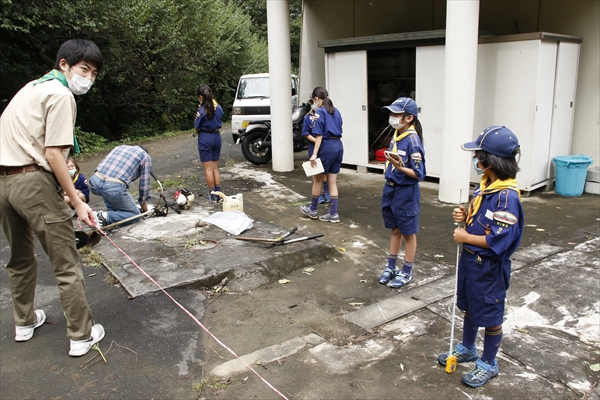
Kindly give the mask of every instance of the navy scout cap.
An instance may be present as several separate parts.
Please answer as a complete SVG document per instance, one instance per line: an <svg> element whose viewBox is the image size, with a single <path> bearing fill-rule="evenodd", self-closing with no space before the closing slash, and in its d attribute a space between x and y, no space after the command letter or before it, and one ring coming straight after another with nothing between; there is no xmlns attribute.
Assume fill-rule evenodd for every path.
<svg viewBox="0 0 600 400"><path fill-rule="evenodd" d="M418 117L418 108L416 102L412 98L406 97L402 97L395 100L391 105L382 107L382 112L386 109L394 113L405 113L415 116L413 117Z"/></svg>
<svg viewBox="0 0 600 400"><path fill-rule="evenodd" d="M483 150L489 153L505 158L512 158L515 156L514 151L519 145L517 137L511 130L504 126L490 126L480 133L480 134L474 142L469 142L465 143L460 147L464 150L471 151Z"/></svg>

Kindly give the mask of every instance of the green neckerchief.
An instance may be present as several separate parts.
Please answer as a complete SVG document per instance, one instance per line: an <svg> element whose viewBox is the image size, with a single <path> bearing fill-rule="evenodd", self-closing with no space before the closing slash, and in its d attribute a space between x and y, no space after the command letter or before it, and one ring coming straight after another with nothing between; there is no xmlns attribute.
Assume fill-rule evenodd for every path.
<svg viewBox="0 0 600 400"><path fill-rule="evenodd" d="M65 75L61 72L53 68L50 72L43 76L33 83L35 85L52 80L56 79L64 86L68 88L68 83ZM74 135L73 138L74 144L73 149L75 154L79 155L81 151L78 142L76 135Z"/></svg>
<svg viewBox="0 0 600 400"><path fill-rule="evenodd" d="M45 75L43 76L33 83L34 85L56 79L66 87L68 88L68 83L66 78L64 74L61 72L55 69L53 69Z"/></svg>

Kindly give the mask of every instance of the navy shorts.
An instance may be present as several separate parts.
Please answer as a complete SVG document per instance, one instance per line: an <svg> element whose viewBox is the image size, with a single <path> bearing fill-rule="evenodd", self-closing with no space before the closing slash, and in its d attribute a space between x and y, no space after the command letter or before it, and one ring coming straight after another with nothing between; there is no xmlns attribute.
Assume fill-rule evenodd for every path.
<svg viewBox="0 0 600 400"><path fill-rule="evenodd" d="M509 283L511 264L510 260L498 260L486 259L474 254L463 248L459 264L457 296L457 307L464 311L468 311L472 326L481 327L494 327L502 324L504 315L506 292Z"/></svg>
<svg viewBox="0 0 600 400"><path fill-rule="evenodd" d="M392 229L398 228L403 235L410 235L418 233L420 206L420 189L418 185L412 185L392 186L387 182L385 183L382 195L382 212L385 228Z"/></svg>
<svg viewBox="0 0 600 400"><path fill-rule="evenodd" d="M343 145L340 139L329 139L323 141L319 150L319 157L321 160L324 170L324 174L330 173L333 174L338 174L340 171L343 158Z"/></svg>
<svg viewBox="0 0 600 400"><path fill-rule="evenodd" d="M220 157L222 142L220 133L216 132L216 133L201 132L198 136L198 149L201 162L205 162L218 161Z"/></svg>

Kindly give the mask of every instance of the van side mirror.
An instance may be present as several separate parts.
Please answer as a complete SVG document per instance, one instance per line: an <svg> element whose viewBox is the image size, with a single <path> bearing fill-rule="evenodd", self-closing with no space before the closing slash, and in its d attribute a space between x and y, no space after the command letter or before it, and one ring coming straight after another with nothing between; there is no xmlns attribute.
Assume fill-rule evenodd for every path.
<svg viewBox="0 0 600 400"><path fill-rule="evenodd" d="M236 89L230 89L230 92L231 96L235 98L236 93Z"/></svg>

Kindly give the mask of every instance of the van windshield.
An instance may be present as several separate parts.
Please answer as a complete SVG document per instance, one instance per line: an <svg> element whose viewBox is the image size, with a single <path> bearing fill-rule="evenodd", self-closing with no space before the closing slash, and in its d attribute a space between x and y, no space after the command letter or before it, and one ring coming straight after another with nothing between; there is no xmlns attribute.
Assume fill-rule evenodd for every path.
<svg viewBox="0 0 600 400"><path fill-rule="evenodd" d="M262 98L269 98L270 92L269 77L258 77L256 78L245 78L241 80L238 89L237 95L237 99Z"/></svg>

